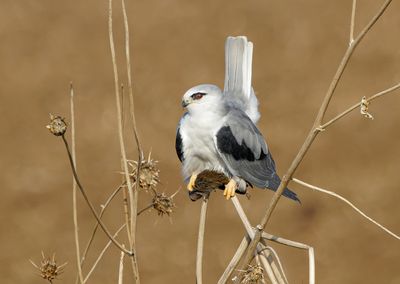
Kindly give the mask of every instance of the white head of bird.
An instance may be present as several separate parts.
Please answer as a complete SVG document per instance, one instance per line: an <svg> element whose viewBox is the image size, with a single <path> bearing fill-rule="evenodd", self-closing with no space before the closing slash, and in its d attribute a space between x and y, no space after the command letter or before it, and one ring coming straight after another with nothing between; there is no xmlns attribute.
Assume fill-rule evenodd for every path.
<svg viewBox="0 0 400 284"><path fill-rule="evenodd" d="M222 91L217 86L209 84L203 84L194 87L188 90L184 95L182 99L182 106L188 110L189 114L194 115L206 112L216 112L221 108L223 97Z"/></svg>

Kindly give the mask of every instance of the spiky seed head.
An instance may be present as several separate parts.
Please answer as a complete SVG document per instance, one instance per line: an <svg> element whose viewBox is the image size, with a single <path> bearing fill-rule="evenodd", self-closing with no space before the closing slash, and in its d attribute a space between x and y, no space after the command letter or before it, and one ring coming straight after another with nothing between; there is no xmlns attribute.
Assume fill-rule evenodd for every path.
<svg viewBox="0 0 400 284"><path fill-rule="evenodd" d="M65 122L65 118L63 118L63 117L50 114L50 124L45 127L55 136L60 136L64 134L66 132L67 128L67 123Z"/></svg>
<svg viewBox="0 0 400 284"><path fill-rule="evenodd" d="M30 261L34 267L38 270L41 277L46 280L50 282L51 284L54 279L57 279L57 276L61 274L63 271L63 269L67 263L65 263L62 265L58 265L55 260L55 255L54 253L52 258L48 257L45 257L44 253L42 251L42 259L39 265L35 264L31 259Z"/></svg>
<svg viewBox="0 0 400 284"><path fill-rule="evenodd" d="M160 171L157 166L158 161L151 159L151 154L147 159L143 159L140 164L139 171L139 184L140 188L147 190L151 189L155 189L160 181L159 176ZM138 161L129 161L129 165L130 165L132 169L130 175L135 184L137 177L137 169Z"/></svg>
<svg viewBox="0 0 400 284"><path fill-rule="evenodd" d="M173 212L173 208L177 207L176 206L173 200L173 196L168 196L164 193L155 193L155 195L153 198L153 207L157 212L159 216L163 216L165 214L169 216Z"/></svg>
<svg viewBox="0 0 400 284"><path fill-rule="evenodd" d="M264 278L263 272L264 272L262 267L259 265L249 265L249 267L247 270L243 271L241 284L256 284L261 283L261 282Z"/></svg>

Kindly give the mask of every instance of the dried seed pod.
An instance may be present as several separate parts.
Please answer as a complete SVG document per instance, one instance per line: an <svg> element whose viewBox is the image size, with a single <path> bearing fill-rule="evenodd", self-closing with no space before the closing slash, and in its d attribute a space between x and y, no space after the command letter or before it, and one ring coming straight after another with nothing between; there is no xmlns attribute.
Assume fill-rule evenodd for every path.
<svg viewBox="0 0 400 284"><path fill-rule="evenodd" d="M147 190L151 189L155 189L159 182L159 174L160 172L157 166L158 161L151 159L151 154L149 154L148 159L142 160L139 169L139 184L140 188ZM133 182L136 182L137 174L137 166L138 162L136 161L129 161L129 164L132 168L130 175L132 179Z"/></svg>
<svg viewBox="0 0 400 284"><path fill-rule="evenodd" d="M63 272L63 268L65 267L67 263L65 263L62 265L58 265L55 260L55 255L54 253L52 258L48 257L45 257L44 253L42 251L42 259L40 265L35 264L31 259L30 261L35 268L38 269L41 277L46 280L50 282L51 284L54 279Z"/></svg>
<svg viewBox="0 0 400 284"><path fill-rule="evenodd" d="M173 211L173 210L176 206L173 200L174 195L169 197L164 193L156 193L154 197L152 202L153 204L153 208L157 211L159 216L163 216L165 214L169 216Z"/></svg>
<svg viewBox="0 0 400 284"><path fill-rule="evenodd" d="M265 279L264 278L263 272L264 272L263 268L259 265L254 265L256 266L249 265L249 268L245 271L242 272L242 279L241 283L244 284L253 284L262 283L260 282Z"/></svg>
<svg viewBox="0 0 400 284"><path fill-rule="evenodd" d="M52 134L56 136L60 136L64 134L65 133L67 129L67 125L64 118L60 116L57 116L50 114L50 124L46 126L47 130L48 128Z"/></svg>

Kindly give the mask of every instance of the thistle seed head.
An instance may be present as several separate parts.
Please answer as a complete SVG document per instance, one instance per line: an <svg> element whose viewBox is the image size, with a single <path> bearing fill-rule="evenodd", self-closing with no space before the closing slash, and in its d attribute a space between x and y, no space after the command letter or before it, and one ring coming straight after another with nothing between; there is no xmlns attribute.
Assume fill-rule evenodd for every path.
<svg viewBox="0 0 400 284"><path fill-rule="evenodd" d="M165 214L169 216L173 212L173 208L177 207L176 206L173 200L173 198L175 194L171 196L168 196L164 193L155 193L155 195L153 198L153 207L157 212L159 216L163 216Z"/></svg>
<svg viewBox="0 0 400 284"><path fill-rule="evenodd" d="M243 272L242 271L243 274L241 283L244 284L254 284L261 283L261 282L264 278L263 272L264 272L262 267L259 265L253 265L255 266L249 265L249 268Z"/></svg>
<svg viewBox="0 0 400 284"><path fill-rule="evenodd" d="M63 268L65 267L67 263L65 263L62 265L58 265L56 262L55 258L55 254L54 253L52 258L48 257L45 257L44 253L42 251L42 259L39 265L35 264L31 259L30 261L35 268L39 271L39 275L50 283L55 279L57 279L57 276L61 274L63 272Z"/></svg>
<svg viewBox="0 0 400 284"><path fill-rule="evenodd" d="M67 125L64 118L63 117L50 114L50 124L45 127L55 136L60 136L64 134L65 133L67 129Z"/></svg>
<svg viewBox="0 0 400 284"><path fill-rule="evenodd" d="M151 159L151 154L149 154L148 158L142 160L139 169L139 184L140 188L147 190L151 189L154 190L160 181L159 176L160 171L157 166L158 161ZM130 161L128 162L132 169L130 174L131 178L135 184L137 176L138 161Z"/></svg>

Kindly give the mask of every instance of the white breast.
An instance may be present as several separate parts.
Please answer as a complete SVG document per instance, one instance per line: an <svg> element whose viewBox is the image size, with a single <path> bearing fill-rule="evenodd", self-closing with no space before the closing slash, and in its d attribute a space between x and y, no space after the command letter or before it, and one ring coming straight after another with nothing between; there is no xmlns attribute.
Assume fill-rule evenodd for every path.
<svg viewBox="0 0 400 284"><path fill-rule="evenodd" d="M219 171L229 175L223 162L218 153L213 139L217 130L221 127L222 121L218 120L214 117L208 117L204 119L197 120L187 114L181 123L180 130L182 138L184 161L182 167L182 172L185 179L189 178L193 173L197 174L206 169Z"/></svg>

